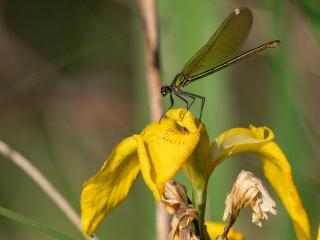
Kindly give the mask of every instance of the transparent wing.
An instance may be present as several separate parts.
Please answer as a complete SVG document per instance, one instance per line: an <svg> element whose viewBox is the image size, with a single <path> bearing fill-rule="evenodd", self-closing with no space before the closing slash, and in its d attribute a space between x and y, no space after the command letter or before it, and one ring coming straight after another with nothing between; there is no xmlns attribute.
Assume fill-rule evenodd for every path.
<svg viewBox="0 0 320 240"><path fill-rule="evenodd" d="M222 24L205 45L186 63L182 70L182 74L186 77L191 77L212 68L217 65L221 63L229 58L242 46L246 39L251 29L252 23L252 14L249 8L240 8L235 10L234 10Z"/></svg>

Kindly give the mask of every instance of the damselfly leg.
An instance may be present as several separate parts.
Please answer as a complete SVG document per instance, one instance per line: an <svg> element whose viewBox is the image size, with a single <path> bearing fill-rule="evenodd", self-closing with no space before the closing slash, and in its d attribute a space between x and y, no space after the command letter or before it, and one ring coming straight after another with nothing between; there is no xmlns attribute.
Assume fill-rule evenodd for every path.
<svg viewBox="0 0 320 240"><path fill-rule="evenodd" d="M163 113L160 119L160 122L162 118L163 119L168 111L172 108L174 104L174 100L172 94L172 92L170 92L170 105L168 109Z"/></svg>
<svg viewBox="0 0 320 240"><path fill-rule="evenodd" d="M201 122L202 114L205 102L205 97L192 93L183 91L179 91L179 95L180 93L181 95L189 97L193 99L191 103L187 108L189 111L189 109L194 102L196 98L200 99L201 101L201 107L200 112L199 119Z"/></svg>

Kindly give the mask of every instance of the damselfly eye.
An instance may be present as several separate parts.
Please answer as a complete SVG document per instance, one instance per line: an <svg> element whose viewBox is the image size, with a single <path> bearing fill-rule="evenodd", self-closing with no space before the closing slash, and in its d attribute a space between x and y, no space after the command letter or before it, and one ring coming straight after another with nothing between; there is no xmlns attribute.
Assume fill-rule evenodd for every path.
<svg viewBox="0 0 320 240"><path fill-rule="evenodd" d="M171 90L172 89L168 86L165 86L161 87L161 94L162 96L166 96Z"/></svg>

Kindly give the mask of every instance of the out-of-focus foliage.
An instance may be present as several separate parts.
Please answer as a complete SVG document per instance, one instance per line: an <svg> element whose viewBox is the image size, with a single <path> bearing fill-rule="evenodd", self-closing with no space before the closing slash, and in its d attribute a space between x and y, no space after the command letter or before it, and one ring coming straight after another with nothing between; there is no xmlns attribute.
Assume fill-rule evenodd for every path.
<svg viewBox="0 0 320 240"><path fill-rule="evenodd" d="M310 23L310 25L317 39L319 46L320 44L320 6L319 1L315 0L296 0L296 2L298 6L301 10Z"/></svg>
<svg viewBox="0 0 320 240"><path fill-rule="evenodd" d="M148 106L143 65L144 58L142 30L134 1L125 0L89 1L33 1L3 0L0 8L0 138L25 155L42 171L78 210L82 183L96 172L115 145L125 137L139 132L148 122ZM231 127L247 127L250 123L259 126L267 125L275 131L276 140L284 151L292 165L294 178L309 215L314 233L318 225L320 210L319 179L319 152L320 131L319 122L320 80L319 31L317 3L309 5L311 1L229 0L225 1L171 0L158 1L159 25L161 29L161 62L163 73L163 83L169 83L186 62L209 38L219 25L232 10L241 6L248 6L254 14L253 28L243 49L248 49L273 39L279 39L283 42L278 48L267 51L191 85L185 89L207 97L203 118L211 139ZM0 155L0 205L21 213L77 239L81 237L75 228L33 182L11 163ZM153 239L155 231L154 222L154 205L152 196L140 179L134 185L128 199L112 212L99 228L97 233L101 239L131 239L133 232L136 239ZM237 161L228 161L215 171L210 181L208 214L210 220L221 221L226 195L241 169L253 171L258 176L263 176L251 155L244 155ZM293 229L289 219L277 198L279 212L261 229L250 224L249 212L242 212L235 227L246 235L248 239L293 239ZM27 227L18 225L4 218L0 218L0 239L45 239L43 235ZM197 102L191 111L197 116L199 110Z"/></svg>

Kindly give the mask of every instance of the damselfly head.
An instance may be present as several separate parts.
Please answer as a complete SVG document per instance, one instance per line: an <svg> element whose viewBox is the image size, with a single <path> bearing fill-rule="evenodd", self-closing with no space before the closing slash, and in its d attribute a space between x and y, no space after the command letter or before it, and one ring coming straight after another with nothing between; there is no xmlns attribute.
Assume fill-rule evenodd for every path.
<svg viewBox="0 0 320 240"><path fill-rule="evenodd" d="M165 96L172 91L171 87L169 86L162 86L161 89L161 95L164 97Z"/></svg>

